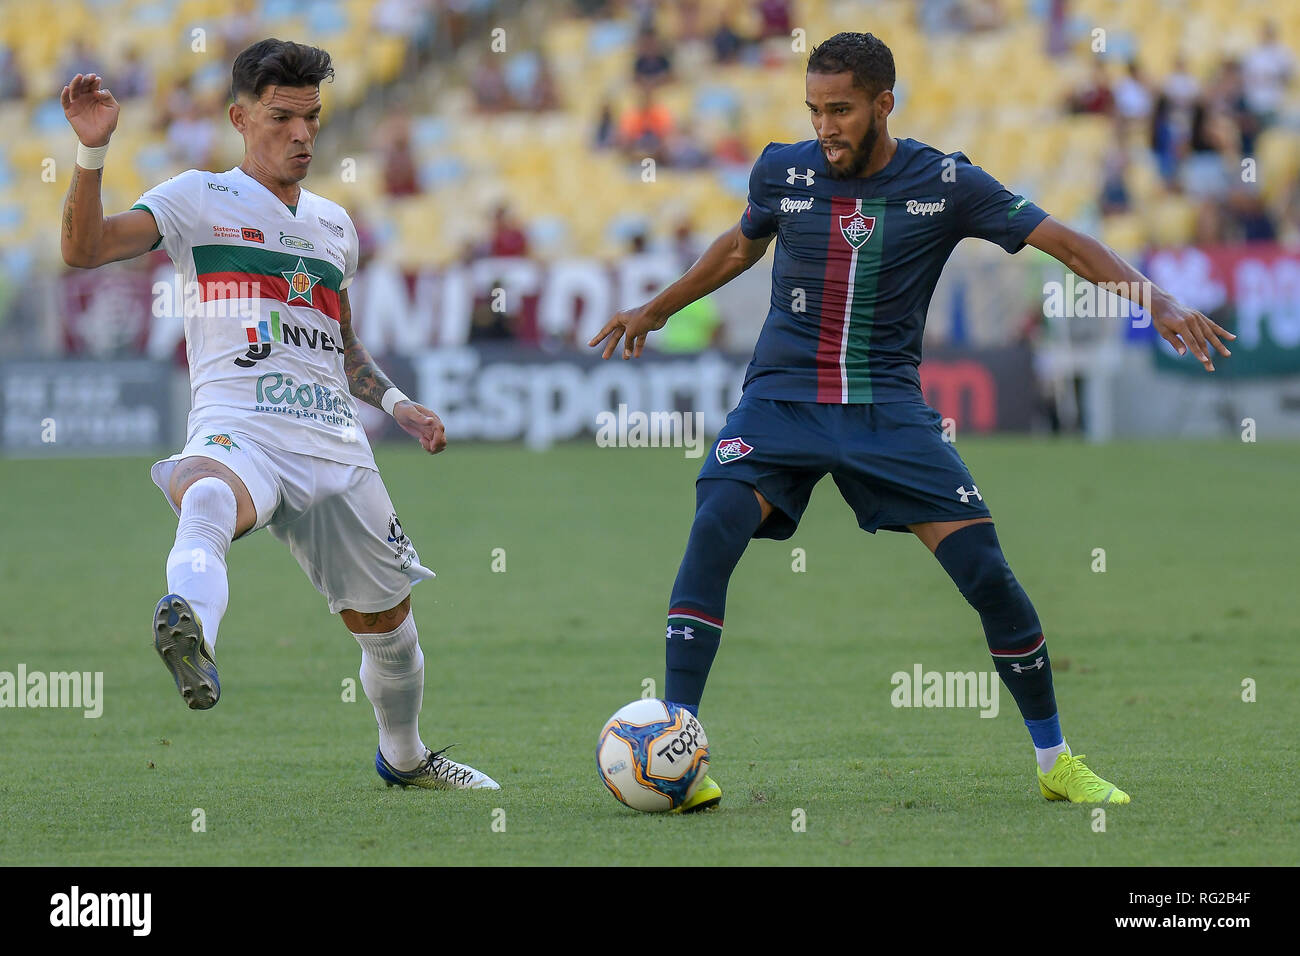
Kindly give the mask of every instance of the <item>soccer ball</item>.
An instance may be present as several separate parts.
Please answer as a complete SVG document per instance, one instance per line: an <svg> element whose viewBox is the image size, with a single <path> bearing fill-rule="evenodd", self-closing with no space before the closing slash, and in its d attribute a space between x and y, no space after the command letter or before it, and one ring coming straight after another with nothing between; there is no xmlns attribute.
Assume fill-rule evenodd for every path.
<svg viewBox="0 0 1300 956"><path fill-rule="evenodd" d="M688 800L706 774L709 762L707 737L698 719L681 706L660 699L639 699L621 708L606 723L599 736L596 757L600 776L613 795L625 805L642 812L661 812L675 809Z"/></svg>

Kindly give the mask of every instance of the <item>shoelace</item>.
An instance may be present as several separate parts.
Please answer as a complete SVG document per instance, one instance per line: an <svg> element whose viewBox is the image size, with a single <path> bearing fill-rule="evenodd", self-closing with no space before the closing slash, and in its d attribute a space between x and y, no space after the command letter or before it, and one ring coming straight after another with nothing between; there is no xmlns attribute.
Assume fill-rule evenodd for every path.
<svg viewBox="0 0 1300 956"><path fill-rule="evenodd" d="M1069 768L1066 774L1066 787L1077 779L1081 779L1083 783L1091 789L1097 789L1102 784L1086 779L1090 776L1096 777L1082 762L1086 754L1070 755L1069 762Z"/></svg>
<svg viewBox="0 0 1300 956"><path fill-rule="evenodd" d="M472 773L470 769L443 756L455 743L436 752L430 751L426 759L431 774L435 777L454 783L466 783L470 781Z"/></svg>

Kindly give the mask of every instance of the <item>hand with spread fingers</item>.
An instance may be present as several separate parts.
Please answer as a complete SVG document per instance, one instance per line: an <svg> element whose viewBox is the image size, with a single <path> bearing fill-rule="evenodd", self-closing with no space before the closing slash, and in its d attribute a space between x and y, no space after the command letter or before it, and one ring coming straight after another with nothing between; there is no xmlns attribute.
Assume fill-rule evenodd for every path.
<svg viewBox="0 0 1300 956"><path fill-rule="evenodd" d="M1167 295L1155 300L1151 310L1152 321L1158 333L1175 348L1180 356L1190 350L1209 372L1215 371L1210 352L1210 346L1225 358L1232 354L1220 339L1235 340L1236 335L1227 331L1198 311L1184 307L1173 298Z"/></svg>
<svg viewBox="0 0 1300 956"><path fill-rule="evenodd" d="M641 356L648 332L660 330L666 323L668 316L659 316L650 310L650 303L639 307L618 312L588 343L589 347L597 347L603 340L608 339L605 343L602 358L609 359L615 352L620 342L624 342L623 356L624 360Z"/></svg>

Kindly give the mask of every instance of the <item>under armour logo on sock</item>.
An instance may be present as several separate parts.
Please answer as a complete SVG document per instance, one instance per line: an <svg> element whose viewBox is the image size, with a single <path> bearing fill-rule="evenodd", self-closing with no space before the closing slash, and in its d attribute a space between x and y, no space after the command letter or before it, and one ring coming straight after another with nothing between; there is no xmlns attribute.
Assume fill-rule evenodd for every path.
<svg viewBox="0 0 1300 956"><path fill-rule="evenodd" d="M1035 658L1034 663L1027 665L1023 665L1018 662L1012 663L1011 667L1013 671L1018 674L1033 670L1040 669L1045 666L1045 659L1041 656Z"/></svg>
<svg viewBox="0 0 1300 956"><path fill-rule="evenodd" d="M674 634L680 634L686 640L690 640L694 638L694 630L691 626L686 626L679 630L669 625L667 628L666 639L670 640Z"/></svg>

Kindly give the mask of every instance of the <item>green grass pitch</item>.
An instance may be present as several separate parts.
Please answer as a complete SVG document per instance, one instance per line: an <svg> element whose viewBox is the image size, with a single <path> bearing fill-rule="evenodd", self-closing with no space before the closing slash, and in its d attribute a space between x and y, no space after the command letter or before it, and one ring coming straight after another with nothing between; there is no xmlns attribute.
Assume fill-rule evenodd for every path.
<svg viewBox="0 0 1300 956"><path fill-rule="evenodd" d="M407 531L439 578L414 589L414 605L428 669L421 735L502 781L499 794L386 790L371 767L377 737L369 703L343 701L344 679L356 678L360 651L282 547L265 532L235 544L230 555L231 602L218 643L224 697L212 712L188 712L151 647L150 621L175 523L140 459L1 461L0 671L103 671L105 705L99 720L72 710L0 709L0 864L919 864L1295 865L1300 859L1300 799L1292 784L1300 719L1299 444L1165 442L1095 446L1038 440L970 439L958 445L993 511L1006 553L1045 623L1066 737L1100 774L1132 792L1132 805L1107 809L1102 833L1088 808L1046 802L1037 794L1029 739L1008 693L995 720L968 709L894 709L889 678L897 670L992 671L977 617L913 536L861 533L829 480L818 487L800 532L789 542L755 541L732 580L723 643L701 710L724 800L721 810L691 817L639 815L617 804L598 781L593 750L601 723L654 677L662 690L664 612L692 515L694 462L671 450L452 448L433 459L412 448L383 448L377 458ZM1256 681L1256 702L1242 701L1243 679ZM804 548L806 571L793 571L792 548ZM491 571L496 548L505 549L505 573ZM1094 548L1105 549L1106 571L1094 572Z"/></svg>

